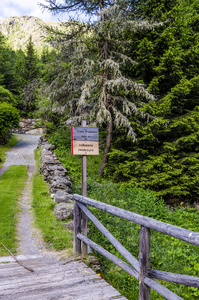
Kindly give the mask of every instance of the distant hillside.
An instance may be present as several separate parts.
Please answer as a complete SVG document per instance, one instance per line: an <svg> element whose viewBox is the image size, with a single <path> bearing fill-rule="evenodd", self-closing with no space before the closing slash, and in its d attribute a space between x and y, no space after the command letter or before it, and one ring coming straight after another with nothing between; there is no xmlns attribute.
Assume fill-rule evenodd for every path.
<svg viewBox="0 0 199 300"><path fill-rule="evenodd" d="M11 47L15 50L20 49L24 50L29 38L31 34L32 36L32 40L34 44L38 51L46 44L43 39L46 35L45 28L43 28L47 25L49 26L61 28L62 22L55 22L51 21L45 22L36 17L28 16L22 16L18 17L11 17L7 19L3 20L0 20L0 30L4 36L5 35L8 39L8 42Z"/></svg>

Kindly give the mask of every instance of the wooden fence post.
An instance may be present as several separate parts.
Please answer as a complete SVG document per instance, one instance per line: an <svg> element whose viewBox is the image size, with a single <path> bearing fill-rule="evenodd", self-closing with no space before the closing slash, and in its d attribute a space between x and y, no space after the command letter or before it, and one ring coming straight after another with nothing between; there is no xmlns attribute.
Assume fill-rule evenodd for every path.
<svg viewBox="0 0 199 300"><path fill-rule="evenodd" d="M74 206L74 238L73 249L73 253L79 255L81 254L81 241L77 238L77 234L80 233L81 233L81 209L78 207L77 202L78 201L75 201Z"/></svg>
<svg viewBox="0 0 199 300"><path fill-rule="evenodd" d="M143 226L141 226L140 230L140 234L139 253L139 300L150 300L150 288L145 284L144 283L144 279L147 273L147 269L150 268L150 229Z"/></svg>

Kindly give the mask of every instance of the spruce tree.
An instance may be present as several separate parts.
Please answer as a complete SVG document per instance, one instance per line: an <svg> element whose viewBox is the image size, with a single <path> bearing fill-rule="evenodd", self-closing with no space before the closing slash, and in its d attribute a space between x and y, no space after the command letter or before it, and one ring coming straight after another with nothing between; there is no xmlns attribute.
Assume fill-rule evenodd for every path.
<svg viewBox="0 0 199 300"><path fill-rule="evenodd" d="M139 138L135 144L130 143L122 137L121 140L114 143L114 148L110 155L110 161L106 174L111 173L115 181L129 181L129 184L135 184L141 187L154 190L167 201L170 203L191 202L189 203L198 202L199 196L199 165L198 161L199 155L199 137L198 132L199 128L198 97L199 80L198 73L199 68L198 61L198 1L193 1L184 0L176 2L172 9L165 14L171 17L170 21L163 27L159 28L153 32L140 35L134 36L134 41L140 51L136 53L136 59L138 63L131 72L131 76L136 75L146 83L151 91L156 95L157 101L144 108L158 117L163 119L162 123L154 121L147 125L143 126L134 123L134 128ZM141 63L149 56L146 49L151 47L150 60L151 65Z"/></svg>
<svg viewBox="0 0 199 300"><path fill-rule="evenodd" d="M34 45L32 41L32 36L30 36L27 44L25 54L26 52L25 59L25 77L27 82L29 82L37 77L38 73L37 63L38 61L36 51Z"/></svg>

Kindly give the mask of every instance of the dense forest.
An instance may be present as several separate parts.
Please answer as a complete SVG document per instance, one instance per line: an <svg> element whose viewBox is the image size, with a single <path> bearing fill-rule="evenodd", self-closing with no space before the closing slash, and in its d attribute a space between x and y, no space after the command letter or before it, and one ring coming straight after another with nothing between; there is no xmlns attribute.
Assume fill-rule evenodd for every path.
<svg viewBox="0 0 199 300"><path fill-rule="evenodd" d="M30 35L25 51L19 50L15 51L8 47L4 36L0 34L0 124L1 144L6 141L7 133L12 127L17 126L20 117L40 117L48 123L48 132L66 127L66 120L71 118L75 125L85 118L90 126L98 126L100 130L100 143L103 154L102 162L99 172L99 177L110 178L117 183L153 190L168 203L177 204L183 202L192 203L199 201L199 105L198 98L199 76L198 46L199 40L199 3L195 0L157 1L153 0L130 1L69 1L71 5L60 6L53 0L48 0L45 8L55 13L75 11L84 12L88 17L88 21L72 20L65 24L65 29L59 32L50 28L48 39L54 47L43 49L42 53L38 53Z"/></svg>
<svg viewBox="0 0 199 300"><path fill-rule="evenodd" d="M25 49L15 51L8 46L7 38L0 33L0 144L7 143L12 128L18 126L20 118L39 118L41 123L46 125L49 142L56 145L55 152L71 176L73 183L73 192L81 194L81 157L71 155L70 126L80 126L81 120L86 120L89 127L99 127L100 155L88 158L88 197L152 218L197 232L199 227L199 212L192 206L199 203L199 102L198 98L199 78L199 1L195 0L121 0L67 0L63 1L47 0L43 8L55 14L77 12L77 18L63 23L59 30L54 27L45 27L48 34L47 41L51 46L39 51L30 36ZM153 269L195 276L199 275L198 247L153 231L151 235L151 265ZM139 226L130 224L111 215L100 212L92 210L106 227L136 258L139 254ZM101 265L100 274L130 300L138 299L139 287L134 278L109 261L100 256ZM199 293L197 288L179 285L161 281L161 283L186 300L198 299ZM114 247L104 239L96 228L88 223L88 236L114 255L119 255ZM164 299L152 289L150 299Z"/></svg>

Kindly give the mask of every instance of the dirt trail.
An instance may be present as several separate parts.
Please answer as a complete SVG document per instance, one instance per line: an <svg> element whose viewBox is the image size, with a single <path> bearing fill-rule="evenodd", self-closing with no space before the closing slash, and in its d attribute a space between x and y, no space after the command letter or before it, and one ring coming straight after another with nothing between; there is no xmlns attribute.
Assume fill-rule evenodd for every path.
<svg viewBox="0 0 199 300"><path fill-rule="evenodd" d="M28 178L26 186L23 192L23 196L19 201L20 212L18 216L18 224L17 233L19 241L18 245L17 254L19 259L25 259L28 257L36 257L40 256L48 258L46 257L58 256L58 252L47 251L39 230L34 227L33 220L33 214L31 206L32 199L31 198L31 178L33 174L36 170L36 162L34 158L34 151L37 147L40 136L36 135L16 134L17 138L21 140L16 145L8 151L6 156L6 160L3 166L0 170L0 175L8 169L12 165L23 165L27 166ZM0 258L0 263L5 258ZM6 261L8 261L9 257L5 257Z"/></svg>

